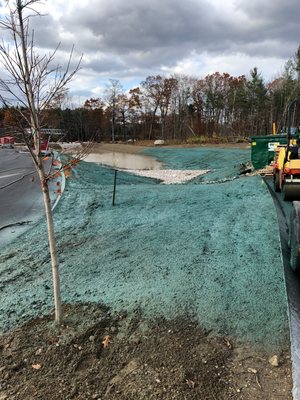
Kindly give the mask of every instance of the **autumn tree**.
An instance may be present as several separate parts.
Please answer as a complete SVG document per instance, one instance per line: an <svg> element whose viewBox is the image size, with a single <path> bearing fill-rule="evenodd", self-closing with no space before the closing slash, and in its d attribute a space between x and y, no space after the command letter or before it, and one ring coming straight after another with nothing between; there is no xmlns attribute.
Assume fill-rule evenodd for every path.
<svg viewBox="0 0 300 400"><path fill-rule="evenodd" d="M146 131L146 126L145 113L143 109L142 97L142 93L140 87L136 87L129 90L128 105L128 113L131 125L131 129L134 137L138 134L140 135L142 130L143 134L143 139L145 139L147 134Z"/></svg>
<svg viewBox="0 0 300 400"><path fill-rule="evenodd" d="M129 114L129 99L124 93L119 95L118 95L117 99L118 109L118 120L121 126L123 140L127 140L127 129Z"/></svg>
<svg viewBox="0 0 300 400"><path fill-rule="evenodd" d="M163 78L159 75L155 76L148 76L145 81L141 81L141 85L143 92L143 98L146 114L149 115L149 126L148 139L152 139L153 135L153 129L156 118L157 111L158 111L161 100L162 84Z"/></svg>
<svg viewBox="0 0 300 400"><path fill-rule="evenodd" d="M19 117L30 127L28 136L25 130L23 136L33 160L41 183L47 224L53 278L55 311L55 320L59 325L62 321L62 313L58 262L55 239L52 210L48 184L50 177L45 170L41 149L43 115L43 111L48 108L56 97L63 93L67 85L78 70L79 63L71 71L72 50L64 72L59 66L54 66L56 50L47 55L40 55L34 45L34 32L30 30L30 21L33 16L41 16L34 7L38 5L39 0L12 0L7 2L8 16L1 16L0 27L10 34L10 44L2 42L0 46L0 59L8 76L0 79L1 100L6 106L18 104Z"/></svg>
<svg viewBox="0 0 300 400"><path fill-rule="evenodd" d="M10 128L14 128L18 126L18 121L19 123L17 116L18 112L16 108L15 107L13 108L8 108L4 109L4 111L3 124L5 128L10 127Z"/></svg>
<svg viewBox="0 0 300 400"><path fill-rule="evenodd" d="M231 77L229 82L230 87L228 96L229 124L232 135L239 136L243 135L246 130L246 125L248 110L247 95L246 86L247 80L244 74L237 77Z"/></svg>
<svg viewBox="0 0 300 400"><path fill-rule="evenodd" d="M176 92L178 83L177 79L173 77L169 77L171 78L164 78L161 83L160 90L161 91L160 96L159 106L161 121L161 135L162 139L166 139L166 126L168 115L168 114L170 110L172 95Z"/></svg>
<svg viewBox="0 0 300 400"><path fill-rule="evenodd" d="M104 104L100 98L90 98L85 101L83 107L85 111L84 118L84 123L85 135L91 140L101 140L101 126L104 114Z"/></svg>

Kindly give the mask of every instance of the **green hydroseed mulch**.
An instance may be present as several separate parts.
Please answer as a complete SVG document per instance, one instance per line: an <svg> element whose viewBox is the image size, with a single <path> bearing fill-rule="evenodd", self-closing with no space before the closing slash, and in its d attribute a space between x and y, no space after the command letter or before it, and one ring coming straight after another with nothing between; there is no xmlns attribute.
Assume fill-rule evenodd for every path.
<svg viewBox="0 0 300 400"><path fill-rule="evenodd" d="M149 148L144 151L145 154L155 157L158 161L163 162L167 169L184 169L188 170L193 169L211 169L210 174L198 177L194 181L194 183L213 181L219 181L232 178L239 174L240 170L240 164L250 160L250 150L233 149L211 148L191 148L179 149L165 148Z"/></svg>
<svg viewBox="0 0 300 400"><path fill-rule="evenodd" d="M214 172L185 184L163 185L157 181L120 172L118 178L116 206L111 206L113 172L106 168L82 162L68 182L65 193L55 211L55 217L63 302L91 301L104 303L114 310L141 311L146 318L161 315L170 318L187 314L196 318L201 326L218 334L234 336L240 340L254 342L260 345L279 345L288 340L287 307L276 215L272 200L260 177L241 177L221 183L204 184L205 181L223 180L237 175L239 164L250 159L249 151L234 149L151 149L146 151L165 163L166 168L183 169L214 169ZM45 223L41 221L14 242L3 252L0 261L0 329L5 330L28 318L48 311L53 307L51 273Z"/></svg>

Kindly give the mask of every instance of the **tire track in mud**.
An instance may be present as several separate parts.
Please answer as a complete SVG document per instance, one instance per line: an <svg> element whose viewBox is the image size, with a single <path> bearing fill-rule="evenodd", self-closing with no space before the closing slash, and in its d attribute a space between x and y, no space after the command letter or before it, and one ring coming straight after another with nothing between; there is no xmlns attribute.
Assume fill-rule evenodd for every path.
<svg viewBox="0 0 300 400"><path fill-rule="evenodd" d="M300 279L292 270L290 266L290 251L288 243L289 225L289 216L292 209L292 203L288 202L283 202L281 195L274 192L272 182L272 178L263 178L268 188L273 199L277 214L280 238L285 281L288 301L288 312L290 327L291 350L293 366L293 396L294 400L300 400Z"/></svg>

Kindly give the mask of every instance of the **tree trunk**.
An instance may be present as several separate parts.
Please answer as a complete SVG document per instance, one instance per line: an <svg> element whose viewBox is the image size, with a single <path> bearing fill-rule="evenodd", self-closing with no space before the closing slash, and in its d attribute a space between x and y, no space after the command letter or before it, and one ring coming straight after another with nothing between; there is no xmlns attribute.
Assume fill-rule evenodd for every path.
<svg viewBox="0 0 300 400"><path fill-rule="evenodd" d="M153 125L154 116L152 114L150 122L150 126L148 135L148 139L151 140L152 137Z"/></svg>
<svg viewBox="0 0 300 400"><path fill-rule="evenodd" d="M54 231L53 216L50 197L48 184L45 179L44 174L43 167L39 167L38 171L41 183L42 188L45 211L47 222L48 239L50 251L52 272L53 278L54 301L55 305L55 321L57 325L61 325L62 321L62 308L61 304L60 283L58 267L58 262L56 250L55 237Z"/></svg>
<svg viewBox="0 0 300 400"><path fill-rule="evenodd" d="M111 138L113 144L115 141L115 129L114 114L112 118L111 131Z"/></svg>

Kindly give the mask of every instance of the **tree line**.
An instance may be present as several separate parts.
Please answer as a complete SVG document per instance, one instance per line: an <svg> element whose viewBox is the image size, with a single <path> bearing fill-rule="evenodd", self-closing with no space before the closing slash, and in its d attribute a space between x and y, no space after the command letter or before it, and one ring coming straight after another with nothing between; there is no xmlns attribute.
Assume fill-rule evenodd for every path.
<svg viewBox="0 0 300 400"><path fill-rule="evenodd" d="M42 127L61 129L65 132L65 141L119 141L164 139L196 141L200 138L224 138L228 140L239 137L247 137L253 135L263 135L272 133L272 124L275 123L277 132L286 131L286 121L287 107L290 101L299 96L300 82L300 45L295 54L286 62L283 72L270 82L266 82L255 66L247 77L243 75L236 77L229 74L216 72L199 79L186 75L174 75L169 77L158 75L149 76L136 87L125 93L119 80L109 80L103 98L89 98L81 106L71 107L66 104L67 94L63 93L56 97L42 113ZM2 129L13 129L17 126L16 111L13 107L3 106L0 110L0 123ZM300 126L300 114L294 109L292 126Z"/></svg>

